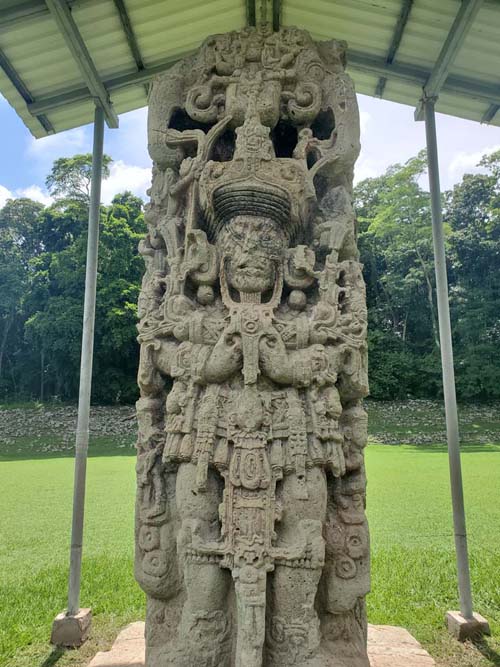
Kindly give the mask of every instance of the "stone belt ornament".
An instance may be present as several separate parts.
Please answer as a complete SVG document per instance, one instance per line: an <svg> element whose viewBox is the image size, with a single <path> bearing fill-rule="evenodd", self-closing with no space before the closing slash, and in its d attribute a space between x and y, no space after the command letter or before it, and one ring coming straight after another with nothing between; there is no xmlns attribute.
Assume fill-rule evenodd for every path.
<svg viewBox="0 0 500 667"><path fill-rule="evenodd" d="M266 25L208 38L195 55L179 63L153 82L150 95L148 137L154 172L146 216L149 231L139 247L147 266L139 301L141 355L139 373L136 539L136 578L147 595L146 667L367 667L365 597L369 589L369 539L365 511L365 476L363 460L367 421L361 401L367 393L366 304L351 201L353 166L359 151L359 119L353 84L344 71L346 44L337 41L314 43L306 32L290 27L273 33Z"/></svg>

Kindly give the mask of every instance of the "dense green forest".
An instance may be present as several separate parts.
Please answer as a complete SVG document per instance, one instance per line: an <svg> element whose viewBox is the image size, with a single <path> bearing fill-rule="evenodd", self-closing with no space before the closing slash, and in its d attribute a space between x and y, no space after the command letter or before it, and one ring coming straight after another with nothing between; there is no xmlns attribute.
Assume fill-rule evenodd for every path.
<svg viewBox="0 0 500 667"><path fill-rule="evenodd" d="M86 233L90 178L90 154L56 160L46 182L54 201L48 208L28 199L10 199L0 211L0 400L73 400L77 397L85 267ZM391 166L384 175L362 181L354 191L359 224L359 243L367 287L371 391L373 398L437 397L441 391L441 382L434 280L429 195L422 187L426 155L421 154L404 164ZM500 399L500 151L482 158L483 173L464 176L461 182L443 196L458 395L463 400ZM135 340L136 307L143 266L136 247L145 230L142 200L127 192L116 196L110 206L102 206L96 322L93 400L100 403L131 402L136 398L135 373L138 351ZM106 176L111 158L105 158Z"/></svg>

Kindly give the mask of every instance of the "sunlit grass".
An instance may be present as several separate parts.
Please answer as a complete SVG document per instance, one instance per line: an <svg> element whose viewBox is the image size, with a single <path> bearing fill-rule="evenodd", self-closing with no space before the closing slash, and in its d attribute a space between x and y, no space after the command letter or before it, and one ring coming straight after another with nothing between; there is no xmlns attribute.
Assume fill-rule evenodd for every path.
<svg viewBox="0 0 500 667"><path fill-rule="evenodd" d="M133 578L133 535L134 459L124 448L113 448L113 438L95 443L94 456L89 458L83 576L81 602L94 610L93 640L80 651L52 655L48 642L53 617L66 606L66 595L73 474L72 458L42 458L1 461L0 466L0 650L1 667L84 666L94 651L107 646L121 626L144 616L144 599ZM370 622L405 626L442 660L441 665L473 667L500 663L483 657L473 646L462 647L449 640L442 626L445 610L457 607L456 580L446 451L441 447L422 447L370 445L367 451L368 509L372 539L373 569L373 590L368 603ZM500 632L500 452L499 446L465 447L463 463L471 552L471 566L476 608L490 620L495 636ZM491 640L485 651L500 651L499 640Z"/></svg>

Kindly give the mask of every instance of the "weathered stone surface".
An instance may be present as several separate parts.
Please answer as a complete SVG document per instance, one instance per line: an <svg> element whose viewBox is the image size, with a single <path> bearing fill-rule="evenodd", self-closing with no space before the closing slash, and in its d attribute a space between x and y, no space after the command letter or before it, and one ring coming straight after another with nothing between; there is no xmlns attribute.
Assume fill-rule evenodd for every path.
<svg viewBox="0 0 500 667"><path fill-rule="evenodd" d="M92 614L90 608L84 608L79 610L76 615L68 616L65 611L61 612L53 622L50 643L54 645L63 647L76 648L82 645L88 637L91 628Z"/></svg>
<svg viewBox="0 0 500 667"><path fill-rule="evenodd" d="M148 129L149 150L154 162L151 201L146 214L148 234L139 247L147 266L139 302L141 357L139 373L136 541L136 578L147 594L146 659L149 667L367 667L365 598L370 586L368 525L365 516L365 477L363 457L368 425L361 399L368 393L366 343L367 313L351 197L353 166L359 150L359 117L352 81L345 73L345 43L314 43L306 32L288 27L275 34L265 26L208 38L196 55L176 65L151 84Z"/></svg>
<svg viewBox="0 0 500 667"><path fill-rule="evenodd" d="M473 612L473 619L465 619L459 611L448 611L445 618L448 630L457 640L462 641L483 635L490 635L490 627L488 621L478 613Z"/></svg>
<svg viewBox="0 0 500 667"><path fill-rule="evenodd" d="M435 662L410 633L406 629L392 626L380 626L368 625L368 653L371 667L435 667Z"/></svg>
<svg viewBox="0 0 500 667"><path fill-rule="evenodd" d="M111 650L97 653L90 663L88 667L144 667L145 659L144 622L135 622L126 627L118 636Z"/></svg>
<svg viewBox="0 0 500 667"><path fill-rule="evenodd" d="M368 654L371 667L435 667L435 662L413 637L403 628L388 626L378 626L368 625ZM87 667L144 667L144 623L138 622L132 624L120 633L110 652L99 652Z"/></svg>

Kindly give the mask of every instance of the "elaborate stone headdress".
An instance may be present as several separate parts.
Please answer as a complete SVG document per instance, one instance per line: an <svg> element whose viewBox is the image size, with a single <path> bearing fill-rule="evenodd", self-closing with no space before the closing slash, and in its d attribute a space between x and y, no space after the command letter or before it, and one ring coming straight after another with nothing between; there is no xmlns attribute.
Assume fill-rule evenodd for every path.
<svg viewBox="0 0 500 667"><path fill-rule="evenodd" d="M290 240L296 240L307 217L307 207L315 195L309 183L307 171L302 169L296 160L285 158L276 158L269 128L262 125L257 114L248 115L243 125L235 130L237 136L234 158L229 162L221 162L209 161L203 170L200 180L200 201L205 214L208 235L212 238L216 237L224 225L237 215L247 215L268 217L281 225Z"/></svg>

